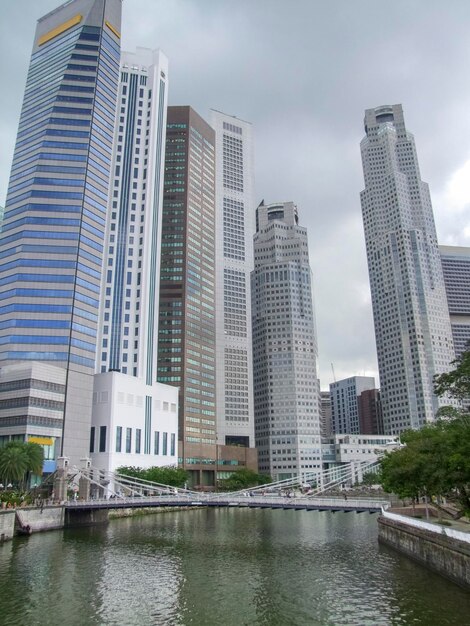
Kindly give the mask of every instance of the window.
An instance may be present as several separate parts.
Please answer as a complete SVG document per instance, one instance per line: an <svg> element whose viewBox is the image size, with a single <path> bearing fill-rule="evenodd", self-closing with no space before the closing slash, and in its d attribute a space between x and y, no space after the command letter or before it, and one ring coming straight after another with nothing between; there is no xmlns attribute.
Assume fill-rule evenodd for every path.
<svg viewBox="0 0 470 626"><path fill-rule="evenodd" d="M122 427L118 426L116 428L116 452L121 452L122 446Z"/></svg>
<svg viewBox="0 0 470 626"><path fill-rule="evenodd" d="M90 453L94 453L95 439L95 427L91 427L90 432Z"/></svg>
<svg viewBox="0 0 470 626"><path fill-rule="evenodd" d="M154 453L155 455L159 455L160 453L160 448L159 444L160 440L160 433L159 431L155 431L154 436Z"/></svg>
<svg viewBox="0 0 470 626"><path fill-rule="evenodd" d="M173 456L175 455L176 451L175 452L176 437L175 433L171 433L171 442L170 455Z"/></svg>
<svg viewBox="0 0 470 626"><path fill-rule="evenodd" d="M105 426L100 426L99 445L99 452L105 452L106 450L106 435L107 427Z"/></svg>
<svg viewBox="0 0 470 626"><path fill-rule="evenodd" d="M126 453L131 453L132 435L132 429L130 428L126 428Z"/></svg>
<svg viewBox="0 0 470 626"><path fill-rule="evenodd" d="M136 435L135 450L136 454L140 454L141 452L141 429L136 429Z"/></svg>
<svg viewBox="0 0 470 626"><path fill-rule="evenodd" d="M167 447L168 433L164 432L163 435L162 449L162 453L165 457L167 454Z"/></svg>

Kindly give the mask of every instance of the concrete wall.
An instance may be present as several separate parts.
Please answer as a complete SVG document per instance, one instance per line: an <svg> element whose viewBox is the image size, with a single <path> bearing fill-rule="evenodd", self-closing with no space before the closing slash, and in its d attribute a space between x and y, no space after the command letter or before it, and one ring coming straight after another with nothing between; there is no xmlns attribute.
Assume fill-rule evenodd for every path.
<svg viewBox="0 0 470 626"><path fill-rule="evenodd" d="M6 540L12 539L14 534L15 520L15 510L0 510L0 543Z"/></svg>
<svg viewBox="0 0 470 626"><path fill-rule="evenodd" d="M46 506L41 509L37 507L16 509L17 528L19 532L30 533L63 528L64 524L64 506Z"/></svg>
<svg viewBox="0 0 470 626"><path fill-rule="evenodd" d="M427 567L466 588L470 590L470 544L448 537L445 533L448 529L443 526L442 531L437 527L437 532L417 527L401 521L380 516L378 520L379 524L379 541L392 547Z"/></svg>

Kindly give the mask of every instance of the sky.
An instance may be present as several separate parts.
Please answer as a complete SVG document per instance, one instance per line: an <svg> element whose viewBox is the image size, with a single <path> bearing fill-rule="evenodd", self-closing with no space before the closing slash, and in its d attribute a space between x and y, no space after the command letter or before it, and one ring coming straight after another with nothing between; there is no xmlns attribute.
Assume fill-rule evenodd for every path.
<svg viewBox="0 0 470 626"><path fill-rule="evenodd" d="M395 0L391 3L379 0L123 0L122 48L132 51L137 47L161 48L169 58L169 104L190 105L206 119L211 107L252 122L254 135L256 205L262 198L268 203L292 199L298 206L300 223L308 228L310 263L313 270L321 387L325 390L332 381L355 375L375 376L378 381L375 343L359 193L364 188L359 144L362 138L364 110L385 104L403 104L407 129L415 135L422 179L430 184L439 244L470 246L470 2L466 0ZM0 205L4 204L30 54L37 19L60 4L57 0L3 0L0 33Z"/></svg>

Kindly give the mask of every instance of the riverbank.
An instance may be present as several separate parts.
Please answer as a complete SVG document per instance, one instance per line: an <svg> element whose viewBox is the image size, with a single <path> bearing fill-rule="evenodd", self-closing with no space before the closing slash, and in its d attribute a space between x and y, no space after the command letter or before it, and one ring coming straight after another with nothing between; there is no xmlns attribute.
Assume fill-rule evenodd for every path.
<svg viewBox="0 0 470 626"><path fill-rule="evenodd" d="M456 583L465 589L470 590L470 528L460 528L464 523L458 524L459 529L453 528L450 521L444 525L404 515L398 512L384 511L378 519L378 538L380 542L393 548L435 572Z"/></svg>

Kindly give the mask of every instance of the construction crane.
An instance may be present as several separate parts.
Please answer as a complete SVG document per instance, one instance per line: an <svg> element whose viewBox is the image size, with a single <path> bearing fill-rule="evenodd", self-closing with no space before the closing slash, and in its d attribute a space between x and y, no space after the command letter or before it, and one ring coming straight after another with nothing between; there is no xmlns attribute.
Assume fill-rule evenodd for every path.
<svg viewBox="0 0 470 626"><path fill-rule="evenodd" d="M336 379L334 367L332 362L331 364L331 367L334 381L336 384Z"/></svg>

